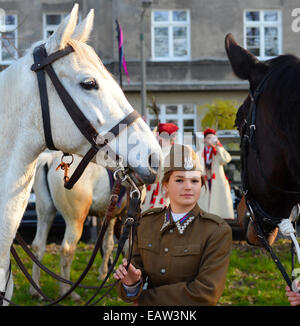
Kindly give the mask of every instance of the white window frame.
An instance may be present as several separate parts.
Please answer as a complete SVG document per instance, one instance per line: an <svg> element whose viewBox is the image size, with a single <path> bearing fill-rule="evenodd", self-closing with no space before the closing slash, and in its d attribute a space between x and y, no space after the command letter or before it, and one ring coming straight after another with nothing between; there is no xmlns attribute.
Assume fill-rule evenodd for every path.
<svg viewBox="0 0 300 326"><path fill-rule="evenodd" d="M61 17L61 22L69 13L67 12L47 12L43 13L43 38L45 42L47 38L47 32L53 30L54 32L59 25L60 24L56 25L47 24L46 17L48 15L60 15ZM78 16L78 22L81 22L81 13L79 13Z"/></svg>
<svg viewBox="0 0 300 326"><path fill-rule="evenodd" d="M169 119L175 119L179 122L176 124L179 128L177 133L178 137L177 138L177 142L183 144L184 139L183 134L184 130L184 126L183 121L186 119L190 119L194 121L194 126L193 131L191 128L191 132L195 135L197 130L197 114L196 105L191 103L187 103L177 104L167 103L169 104L160 104L158 105L160 109L159 117L160 123L165 123ZM167 114L166 111L166 107L168 106L177 106L177 114ZM193 113L183 113L183 107L186 105L192 106L193 110ZM155 115L149 112L147 115L147 122L149 126L150 124L150 120L152 120L157 119Z"/></svg>
<svg viewBox="0 0 300 326"><path fill-rule="evenodd" d="M278 55L282 54L282 15L281 10L273 9L263 9L265 10L257 9L246 9L248 10L244 10L243 16L244 26L244 48L247 48L247 27L255 27L259 28L260 32L260 46L259 44L260 52L260 56L258 56L258 59L263 60L267 60L275 57L273 56L265 56L265 39L264 28L267 27L276 27L278 30ZM276 22L270 21L268 22L263 20L264 14L264 12L268 12L269 11L276 12L278 15L278 19ZM246 18L246 13L249 12L257 12L255 11L259 12L260 17L259 21L247 21Z"/></svg>
<svg viewBox="0 0 300 326"><path fill-rule="evenodd" d="M2 57L2 40L1 31L0 34L1 39L0 46L0 64L3 65L9 65L13 62L18 59L18 28L17 30L18 24L18 15L15 13L6 12L6 16L14 16L15 18L15 24L13 25L5 25L5 32L15 32L15 40L14 44L15 50L15 58L10 60L3 60Z"/></svg>
<svg viewBox="0 0 300 326"><path fill-rule="evenodd" d="M47 17L49 15L60 15L61 17L61 22L63 18L69 14L67 12L63 13L53 12L46 12L44 13L43 14L43 36L44 42L47 38L47 35L48 31L55 31L59 24L57 25L52 25L47 24L46 16Z"/></svg>
<svg viewBox="0 0 300 326"><path fill-rule="evenodd" d="M191 35L190 28L191 30L190 9L176 9L172 10L166 9L155 9L157 10L152 10L151 15L151 49L152 61L186 61L190 60L191 56L191 47L190 36ZM172 34L173 27L181 27L187 27L187 56L178 57L173 55L173 32ZM168 27L168 39L169 57L155 57L155 39L154 28L156 27ZM181 22L172 22L172 11L183 11L187 12L187 21ZM168 22L158 22L154 21L154 13L157 11L168 11Z"/></svg>

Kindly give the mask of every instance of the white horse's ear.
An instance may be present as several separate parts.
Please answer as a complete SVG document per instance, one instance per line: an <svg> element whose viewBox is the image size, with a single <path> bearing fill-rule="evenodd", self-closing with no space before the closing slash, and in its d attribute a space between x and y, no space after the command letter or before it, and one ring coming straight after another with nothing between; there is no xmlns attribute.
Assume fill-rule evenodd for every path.
<svg viewBox="0 0 300 326"><path fill-rule="evenodd" d="M47 51L49 54L59 49L63 49L71 38L76 26L78 17L78 4L75 4L70 14L63 19L63 20L57 28L56 30L50 37L47 41L45 46L46 46Z"/></svg>
<svg viewBox="0 0 300 326"><path fill-rule="evenodd" d="M94 16L94 9L91 9L88 14L86 18L80 23L77 25L71 38L82 42L86 42L88 39L93 28Z"/></svg>

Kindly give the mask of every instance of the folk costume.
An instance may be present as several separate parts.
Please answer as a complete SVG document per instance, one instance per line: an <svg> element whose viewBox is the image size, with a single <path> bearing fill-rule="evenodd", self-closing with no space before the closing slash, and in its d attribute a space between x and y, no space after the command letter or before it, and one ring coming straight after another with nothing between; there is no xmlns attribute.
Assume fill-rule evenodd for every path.
<svg viewBox="0 0 300 326"><path fill-rule="evenodd" d="M146 194L145 199L142 206L142 211L145 211L151 208L158 207L164 207L168 206L169 202L168 198L164 194L162 188L161 182L159 180L158 182L147 186L146 189ZM158 140L161 146L164 159L168 155L172 144L173 144L176 133L179 128L175 124L171 123L160 123L158 126Z"/></svg>
<svg viewBox="0 0 300 326"><path fill-rule="evenodd" d="M224 289L230 255L232 239L231 228L221 217L206 213L196 203L192 210L183 214L173 214L171 206L163 208L153 208L143 213L138 226L135 238L131 263L142 272L142 279L135 285L128 287L119 282L118 287L119 297L128 302L135 302L139 305L148 306L175 306L216 305ZM199 159L190 148L189 157L184 156L181 168L173 165L175 160L170 159L171 167L165 168L165 172L183 170L202 170ZM170 156L174 155L173 147L170 151ZM188 147L176 144L177 146Z"/></svg>
<svg viewBox="0 0 300 326"><path fill-rule="evenodd" d="M223 166L231 161L231 156L224 148L219 140L215 147L205 145L201 157L201 161L205 169L206 190L203 186L198 204L202 209L208 212L222 217L228 219L234 219L234 213L230 187L229 183L225 175ZM216 130L208 128L204 132L204 138L209 134L216 134Z"/></svg>

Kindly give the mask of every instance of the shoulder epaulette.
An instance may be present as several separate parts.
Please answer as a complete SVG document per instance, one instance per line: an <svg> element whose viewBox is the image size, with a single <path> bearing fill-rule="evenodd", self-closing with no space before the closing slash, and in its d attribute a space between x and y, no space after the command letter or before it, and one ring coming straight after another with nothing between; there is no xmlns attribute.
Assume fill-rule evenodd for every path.
<svg viewBox="0 0 300 326"><path fill-rule="evenodd" d="M149 215L150 215L162 212L167 208L164 207L158 207L154 208L151 208L142 213L141 216L142 217Z"/></svg>
<svg viewBox="0 0 300 326"><path fill-rule="evenodd" d="M222 224L225 223L224 219L217 215L205 212L201 215L202 218L211 220L218 224Z"/></svg>

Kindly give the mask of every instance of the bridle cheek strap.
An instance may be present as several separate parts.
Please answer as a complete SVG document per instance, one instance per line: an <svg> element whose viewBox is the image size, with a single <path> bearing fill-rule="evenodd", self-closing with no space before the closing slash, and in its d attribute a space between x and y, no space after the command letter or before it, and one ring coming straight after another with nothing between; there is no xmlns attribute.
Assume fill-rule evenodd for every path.
<svg viewBox="0 0 300 326"><path fill-rule="evenodd" d="M141 116L135 111L132 112L122 120L108 132L104 136L100 135L90 122L85 116L62 84L58 78L51 64L58 59L64 57L75 50L69 45L65 48L54 53L48 56L44 44L42 44L34 49L33 55L34 59L34 63L31 67L31 70L36 72L37 76L40 97L42 112L43 123L46 146L52 150L58 150L54 144L51 131L50 114L47 90L45 72L47 73L68 113L79 130L92 146L91 148L83 158L71 177L65 184L65 188L71 189L80 177L88 164L92 160L99 150L105 146L105 149L110 157L114 160L118 160L119 158L117 154L112 150L108 144L108 136L112 134L116 137L120 132L119 124L124 124L128 126Z"/></svg>

